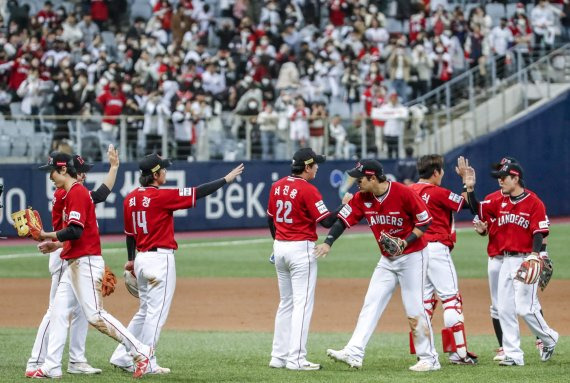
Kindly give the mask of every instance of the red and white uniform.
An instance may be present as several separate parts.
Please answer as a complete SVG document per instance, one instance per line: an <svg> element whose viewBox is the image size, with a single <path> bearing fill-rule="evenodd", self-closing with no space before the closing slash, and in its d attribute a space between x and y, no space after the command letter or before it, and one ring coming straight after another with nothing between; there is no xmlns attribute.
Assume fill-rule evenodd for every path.
<svg viewBox="0 0 570 383"><path fill-rule="evenodd" d="M95 207L89 191L79 183L74 183L63 197L63 226L67 227L72 224L83 227L83 233L79 239L71 241L66 241L60 258L68 260L68 266L63 272L53 301L49 339L45 361L41 368L44 373L54 376L61 376L61 367L62 355L67 335L66 331L60 330L67 328L69 320L69 312L79 305L89 323L103 333L124 344L129 351L132 359L138 359L144 356L150 356L151 348L143 344L116 319L110 314L104 310L101 292L101 283L104 273L105 266L101 251L99 233L95 213Z"/></svg>
<svg viewBox="0 0 570 383"><path fill-rule="evenodd" d="M276 315L272 354L272 362L291 368L300 368L306 361L306 344L314 303L314 296L317 274L317 261L313 252L317 238L316 225L330 214L317 188L304 179L296 176L288 176L277 181L271 187L267 211L268 216L272 217L276 230L273 248L280 294L280 302Z"/></svg>
<svg viewBox="0 0 570 383"><path fill-rule="evenodd" d="M498 294L498 314L503 334L503 349L506 357L510 357L519 365L524 365L524 354L520 346L520 333L518 321L518 316L522 317L534 335L541 339L545 347L552 347L558 341L558 333L549 327L540 312L541 308L537 298L538 282L531 285L524 284L514 278L524 259L532 250L533 234L540 233L547 237L549 230L549 223L543 202L533 193L529 192L520 199L514 200L510 197L486 199L480 203L479 215L484 222L495 218L496 232L493 236L497 241L499 251L503 254L503 260L499 273L497 290Z"/></svg>
<svg viewBox="0 0 570 383"><path fill-rule="evenodd" d="M308 119L310 115L310 110L305 107L304 108L294 109L290 115L290 139L297 141L304 141L309 139L309 130Z"/></svg>
<svg viewBox="0 0 570 383"><path fill-rule="evenodd" d="M172 189L150 186L136 188L125 197L124 204L124 219L125 233L135 238L137 253L134 264L134 272L138 282L140 304L139 309L130 322L127 329L144 343L156 348L162 328L167 320L175 289L176 281L176 273L174 251L179 247L174 238L174 224L173 213L177 210L192 208L196 205L196 188L188 188ZM130 357L123 345L119 345L111 357L110 362L115 365L122 366L130 366ZM159 367L154 355L150 363L150 371L154 371Z"/></svg>
<svg viewBox="0 0 570 383"><path fill-rule="evenodd" d="M399 238L404 239L411 233L415 226L422 226L431 222L432 218L421 199L404 185L396 182L388 182L389 186L385 195L379 198L370 193L357 192L352 199L338 215L348 228L358 223L362 218L366 219L380 247L379 241L382 231ZM424 249L427 244L426 240L423 236L410 244L404 251L403 254L415 253ZM389 256L383 252L382 255Z"/></svg>
<svg viewBox="0 0 570 383"><path fill-rule="evenodd" d="M392 258L382 254L373 274L356 327L350 340L344 348L345 352L353 358L361 361L364 357L365 347L377 326L378 322L396 287L400 284L403 303L408 318L417 318L417 323L410 323L417 356L434 366L439 366L438 355L433 342L433 333L430 321L423 307L423 289L426 279L428 256L425 239L423 235L408 246L401 256ZM380 198L370 193L357 192L352 199L339 213L339 217L349 228L365 217L378 243L382 231L405 240L415 227L427 224L433 220L423 201L408 187L396 182L389 182L388 191Z"/></svg>
<svg viewBox="0 0 570 383"><path fill-rule="evenodd" d="M106 91L97 98L97 102L103 106L103 112L105 117L102 121L106 123L114 125L117 124L117 120L114 118L108 118L121 115L124 107L126 103L126 99L124 95L120 92L115 95L108 91Z"/></svg>
<svg viewBox="0 0 570 383"><path fill-rule="evenodd" d="M454 351L450 353L449 357L453 362L467 357L467 349L463 327L464 317L462 310L462 302L459 294L457 273L450 253L456 241L456 233L454 225L454 213L459 212L462 208L465 202L462 196L440 186L424 182L419 182L410 186L421 198L426 204L433 220L424 235L428 245L429 258L427 275L428 279L424 287L424 307L431 316L435 308L436 301L434 294L442 301L444 325L445 329L453 334L456 346Z"/></svg>
<svg viewBox="0 0 570 383"><path fill-rule="evenodd" d="M173 211L195 207L196 201L195 188L167 189L161 189L150 186L135 189L124 198L124 218L125 234L135 237L137 250L141 252L146 252L153 248L163 248L175 250L179 247L174 238L174 228Z"/></svg>
<svg viewBox="0 0 570 383"><path fill-rule="evenodd" d="M51 285L49 299L49 306L39 326L30 357L27 363L27 370L32 370L36 366L41 365L45 362L49 339L50 327L50 323L52 319L52 307L59 282L64 271L67 269L68 263L60 257L62 250L61 248L49 254L49 269L51 276ZM63 318L67 320L60 322L65 325L56 329L65 334L65 337L60 337L63 341L62 348L65 344L68 328L70 332L69 361L75 363L87 362L85 355L85 346L88 327L88 322L77 301L76 304L69 306L69 312L65 313ZM63 222L64 198L67 194L65 190L61 188L57 188L54 193L52 204L52 219L53 231L58 231L64 228ZM71 321L68 320L71 314Z"/></svg>

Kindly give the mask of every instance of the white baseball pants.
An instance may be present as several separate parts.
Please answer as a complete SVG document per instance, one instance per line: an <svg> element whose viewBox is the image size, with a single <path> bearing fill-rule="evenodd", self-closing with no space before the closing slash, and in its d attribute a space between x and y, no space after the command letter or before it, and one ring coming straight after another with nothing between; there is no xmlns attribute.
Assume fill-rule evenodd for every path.
<svg viewBox="0 0 570 383"><path fill-rule="evenodd" d="M527 254L521 254L517 256L504 256L499 276L498 287L499 318L503 334L503 348L505 355L513 359L518 365L524 365L524 354L520 346L520 330L517 315L521 316L528 326L534 335L541 339L544 345L549 347L555 344L558 339L558 333L549 327L540 312L541 307L537 298L538 281L531 285L525 284L515 279L516 273Z"/></svg>
<svg viewBox="0 0 570 383"><path fill-rule="evenodd" d="M176 285L176 274L174 252L170 249L158 249L158 252L150 252L138 253L135 259L135 270L139 291L139 308L129 324L127 329L142 342L156 348L162 328L167 320ZM132 357L128 354L124 345L120 344L110 358L112 364L125 367L132 365ZM156 357L152 356L149 371L155 370L157 366Z"/></svg>
<svg viewBox="0 0 570 383"><path fill-rule="evenodd" d="M344 349L347 353L357 359L363 360L366 346L376 327L380 318L388 303L397 285L401 285L401 293L403 303L413 335L416 354L420 360L427 360L434 364L438 362L438 355L434 345L433 333L430 321L424 309L423 296L428 263L428 253L427 248L420 251L401 256L391 260L386 257L382 256L375 269L370 282L354 333Z"/></svg>
<svg viewBox="0 0 570 383"><path fill-rule="evenodd" d="M61 375L61 363L66 333L58 330L66 325L67 318L65 316L75 305L79 304L88 322L101 332L124 344L134 358L143 355L148 356L151 348L141 343L115 318L104 310L101 292L101 284L104 272L104 259L100 256L86 256L69 261L67 269L63 273L54 298L49 335L50 340L44 365L41 370L51 375Z"/></svg>
<svg viewBox="0 0 570 383"><path fill-rule="evenodd" d="M275 320L275 329L271 356L292 367L300 367L306 360L306 346L314 303L314 298L317 276L317 261L313 253L315 245L312 241L281 241L275 240L273 248L280 295L280 301Z"/></svg>
<svg viewBox="0 0 570 383"><path fill-rule="evenodd" d="M35 340L30 357L27 363L27 369L34 368L44 363L49 340L49 329L53 303L58 284L64 271L67 267L67 261L61 260L60 255L63 249L59 249L49 254L49 270L51 274L51 283L49 301L49 306L40 324ZM67 320L64 327L57 329L65 333L64 342L66 341L67 333L68 328L70 327L70 335L69 358L69 362L87 362L85 355L85 345L88 328L88 323L78 303L75 307L70 307L70 312L62 313ZM69 314L72 314L71 319L71 325L69 326Z"/></svg>
<svg viewBox="0 0 570 383"><path fill-rule="evenodd" d="M503 261L503 256L488 257L488 274L490 293L491 301L490 312L491 318L495 319L499 319L498 302L498 289L499 277L501 268Z"/></svg>

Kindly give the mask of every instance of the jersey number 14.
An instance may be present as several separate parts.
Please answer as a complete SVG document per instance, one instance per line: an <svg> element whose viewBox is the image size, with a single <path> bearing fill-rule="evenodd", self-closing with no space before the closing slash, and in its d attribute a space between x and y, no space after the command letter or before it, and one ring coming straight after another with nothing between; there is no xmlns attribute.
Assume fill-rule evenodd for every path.
<svg viewBox="0 0 570 383"><path fill-rule="evenodd" d="M136 235L137 233L137 227L141 228L143 234L148 234L147 224L146 217L146 211L133 211L132 214L133 228Z"/></svg>

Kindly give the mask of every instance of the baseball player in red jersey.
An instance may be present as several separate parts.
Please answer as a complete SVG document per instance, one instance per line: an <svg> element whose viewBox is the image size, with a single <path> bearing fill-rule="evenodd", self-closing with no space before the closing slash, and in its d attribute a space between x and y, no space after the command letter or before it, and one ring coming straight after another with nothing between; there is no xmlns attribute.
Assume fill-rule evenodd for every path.
<svg viewBox="0 0 570 383"><path fill-rule="evenodd" d="M521 316L531 330L543 343L541 354L541 361L548 361L552 356L559 337L558 333L549 327L541 313L536 293L541 261L539 255L544 239L549 233L549 224L543 202L534 194L525 190L523 180L523 168L517 163L504 163L499 170L492 173L493 177L499 179L501 190L509 198L485 200L479 203L474 194L475 178L475 171L469 167L464 180L467 190L468 201L472 209L476 209L482 221L497 220L493 223L497 226L496 238L503 260L498 277L498 304L499 318L503 334L502 338L505 357L499 364L503 366L524 366L524 354L520 346L520 333L517 315Z"/></svg>
<svg viewBox="0 0 570 383"><path fill-rule="evenodd" d="M55 325L57 330L65 334L56 338L63 341L59 347L64 348L68 327L70 331L70 339L68 372L74 374L96 374L101 373L100 369L94 368L88 364L85 355L85 346L88 324L79 304L69 308L71 312L60 311L61 317L57 318L52 317L52 309L56 288L68 263L60 258L63 246L61 242L46 241L38 244L38 249L45 254L49 254L49 268L52 278L50 293L49 307L40 324L33 347L31 355L27 362L26 373L31 375L44 363L48 346L50 324ZM109 161L111 166L108 174L104 182L97 190L92 192L94 203L105 201L114 185L119 164L118 154L111 144L108 151ZM57 188L54 193L52 204L52 224L55 231L63 229L63 213L65 190ZM75 155L73 159L77 174L77 181L83 183L87 173L93 165L85 162L81 156ZM61 364L56 368L52 368L50 375L57 376L62 375ZM71 313L71 321L68 321Z"/></svg>
<svg viewBox="0 0 570 383"><path fill-rule="evenodd" d="M317 246L315 252L317 256L326 256L332 244L342 233L346 227L351 227L365 218L378 242L384 233L400 239L404 248L400 256L391 256L382 249L380 259L373 274L355 330L348 344L341 350L327 350L327 354L335 360L347 363L350 367L361 368L366 346L397 285L401 286L402 299L412 333L418 360L409 370L420 372L440 369L437 352L434 346L433 333L430 321L423 304L423 290L426 279L428 259L427 243L423 235L432 220L425 204L416 193L406 186L396 182L387 181L381 164L375 160L364 160L347 173L351 176L357 178L360 191L351 200L339 213L339 220L333 225L324 243Z"/></svg>
<svg viewBox="0 0 570 383"><path fill-rule="evenodd" d="M128 326L128 330L144 343L156 348L161 330L167 319L176 285L176 274L174 253L178 246L174 238L174 226L173 211L191 208L196 205L196 200L208 196L233 180L245 170L242 163L224 177L196 187L174 189L160 188L166 181L166 168L170 166L170 161L152 153L139 162L141 173L140 186L129 193L124 199L124 222L128 255L128 261L125 266L137 279L140 303L139 309ZM110 363L126 371L131 371L135 369L124 345L119 345L111 357ZM169 374L171 369L159 366L153 355L147 374Z"/></svg>
<svg viewBox="0 0 570 383"><path fill-rule="evenodd" d="M450 253L456 241L456 235L453 214L460 211L464 206L464 197L440 186L444 175L444 158L440 155L433 154L420 157L417 162L417 168L420 178L418 182L410 186L421 198L425 203L433 219L423 238L428 242L427 246L429 257L427 274L428 278L424 287L424 305L431 319L437 303L436 294L442 302L444 322L445 327L442 331L443 350L449 353L449 361L453 364L472 365L477 363L477 356L467 351L467 346L461 295L459 291L457 273Z"/></svg>
<svg viewBox="0 0 570 383"><path fill-rule="evenodd" d="M502 339L503 335L499 319L498 304L498 283L500 271L504 258L500 250L500 245L497 240L498 225L495 225L496 219L491 217L486 221L482 221L477 214L474 220L474 225L476 232L483 236L488 235L488 241L487 249L488 259L488 275L491 300L490 313L492 320L494 331L498 341L499 345L493 360L501 362L505 357L502 345ZM485 196L485 200L499 200L501 204L508 199L509 195L504 194L501 188ZM498 171L505 163L519 163L514 157L503 157L500 162L492 165L493 170ZM546 251L546 239L543 239L543 243L540 254L541 259L549 257ZM537 337L536 346L541 354L543 346L541 339ZM458 168L466 165L461 163L462 157L458 161ZM538 293L535 298L539 305ZM532 192L525 188L526 192L532 193Z"/></svg>
<svg viewBox="0 0 570 383"><path fill-rule="evenodd" d="M318 155L310 148L302 148L293 155L292 174L277 181L271 186L267 210L269 227L274 241L273 250L279 286L280 302L276 315L273 345L269 366L273 368L285 368L293 370L319 370L321 365L306 360L306 345L313 308L317 273L317 263L313 250L317 239L316 228L317 223L329 228L336 220L336 214L332 216L323 201L320 192L309 181L315 178L318 170L318 164L324 162L324 156Z"/></svg>
<svg viewBox="0 0 570 383"><path fill-rule="evenodd" d="M68 267L63 273L55 295L53 306L54 318L61 317L60 311L66 312L78 302L89 323L101 332L124 344L132 355L136 366L133 376L140 377L146 373L153 351L151 347L140 342L117 320L103 309L101 287L104 270L104 261L101 255L100 238L95 213L95 207L90 192L76 180L77 174L71 155L55 152L50 156L47 165L40 167L50 172L50 178L57 188L64 188L66 192L64 198L63 229L55 232L41 232L41 238L55 240L64 243L61 258L68 262ZM36 378L56 377L49 373L61 363L61 340L55 339L62 334L51 325L49 343L45 363L29 377Z"/></svg>

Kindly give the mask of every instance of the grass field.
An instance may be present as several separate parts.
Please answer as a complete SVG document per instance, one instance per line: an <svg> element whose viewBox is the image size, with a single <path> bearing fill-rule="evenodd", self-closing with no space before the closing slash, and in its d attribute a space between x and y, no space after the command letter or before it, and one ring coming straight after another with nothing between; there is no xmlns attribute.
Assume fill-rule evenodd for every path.
<svg viewBox="0 0 570 383"><path fill-rule="evenodd" d="M163 331L157 355L164 366L172 368L173 374L166 376L147 376L144 380L176 382L407 382L570 382L570 341L562 337L554 357L548 364L540 362L530 337L523 338L523 348L526 352L526 366L514 368L498 367L492 360L492 351L497 345L493 336L470 336L470 348L480 351L480 366L449 366L444 355L440 355L443 370L427 374L415 374L406 370L415 360L407 352L407 334L375 334L368 346L364 367L361 371L351 371L346 366L331 362L325 355L326 348L340 348L349 340L349 333L311 333L309 337L309 360L323 364L323 370L316 372L292 372L267 368L272 338L271 333L221 332L187 332ZM194 240L181 242L181 247L177 254L177 277L274 277L275 271L267 261L272 242L266 238L221 238L207 241ZM371 233L351 235L349 230L335 245L330 255L319 263L319 277L354 278L368 278L379 257ZM35 336L35 329L5 329L0 329L0 382L23 382L24 367ZM29 241L22 246L7 246L0 248L0 286L10 282L3 278L48 278L47 257L38 255ZM115 346L114 341L90 330L87 346L87 355L91 364L104 369L103 375L97 377L64 375L63 381L86 382L112 382L131 381L131 376L110 367L107 361ZM468 230L459 232L458 246L454 251L454 257L460 278L486 278L485 240ZM552 227L549 243L549 250L555 264L555 279L570 279L570 261L564 251L570 247L570 225L557 225ZM122 243L103 243L106 262L118 271L125 262L125 247ZM64 352L64 367L67 362L67 352Z"/></svg>

